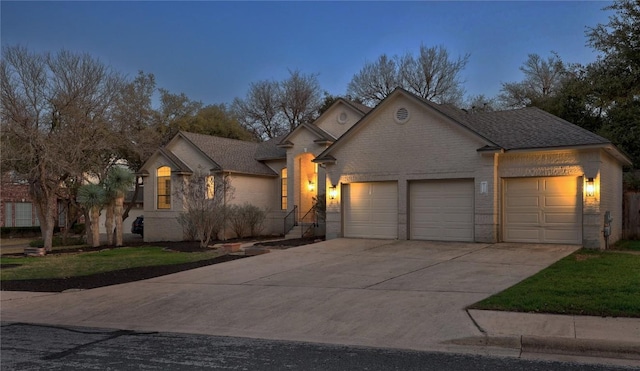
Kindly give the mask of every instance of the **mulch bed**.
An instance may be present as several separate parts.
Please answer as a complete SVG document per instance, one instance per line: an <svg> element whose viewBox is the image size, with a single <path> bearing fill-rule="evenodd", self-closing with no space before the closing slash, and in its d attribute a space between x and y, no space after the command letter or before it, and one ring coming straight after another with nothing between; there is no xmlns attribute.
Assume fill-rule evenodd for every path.
<svg viewBox="0 0 640 371"><path fill-rule="evenodd" d="M0 291L58 292L74 289L89 289L147 279L220 263L247 257L240 255L223 255L216 258L194 262L173 265L163 266L137 267L85 276L56 279L44 279L22 280L0 281ZM209 250L200 248L199 242L154 242L153 245L180 252L198 252ZM315 237L298 239L257 243L256 246L264 246L273 249L282 249L316 242ZM96 248L88 247L57 250L52 254L59 254L98 251L116 247L112 246L101 246ZM127 247L144 246L149 246L150 243L141 242L133 244L127 242ZM1 267L5 269L12 269L9 267Z"/></svg>

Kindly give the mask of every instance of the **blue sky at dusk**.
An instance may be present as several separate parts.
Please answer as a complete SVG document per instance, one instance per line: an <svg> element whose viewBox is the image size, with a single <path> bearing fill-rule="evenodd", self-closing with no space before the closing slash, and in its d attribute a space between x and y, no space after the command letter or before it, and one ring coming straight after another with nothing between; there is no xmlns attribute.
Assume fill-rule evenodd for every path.
<svg viewBox="0 0 640 371"><path fill-rule="evenodd" d="M470 60L462 75L468 95L484 94L490 97L498 93L502 83L522 80L519 68L531 52L547 57L554 50L567 62L587 63L596 59L596 54L586 44L585 30L600 23L607 23L610 12L602 10L609 2L242 2L171 2L157 1L135 2L39 2L2 0L1 5L1 42L3 46L20 44L36 52L67 50L89 53L123 73L133 76L140 70L155 74L158 86L206 103L231 103L234 97L244 97L251 82L268 79L281 80L288 76L288 69L298 69L305 73L317 73L321 88L334 95L344 95L348 83L367 61L374 61L381 54L417 53L421 42L428 46L444 45L454 57L470 53Z"/></svg>

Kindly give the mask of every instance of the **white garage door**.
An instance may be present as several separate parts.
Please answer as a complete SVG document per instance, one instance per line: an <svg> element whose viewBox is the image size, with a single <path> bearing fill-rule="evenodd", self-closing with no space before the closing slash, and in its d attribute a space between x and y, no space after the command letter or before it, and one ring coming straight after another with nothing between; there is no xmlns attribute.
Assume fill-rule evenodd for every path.
<svg viewBox="0 0 640 371"><path fill-rule="evenodd" d="M581 226L582 222L581 193L579 178L575 177L546 177L542 178L522 178L506 179L504 185L504 240L508 242L558 243L581 244Z"/></svg>
<svg viewBox="0 0 640 371"><path fill-rule="evenodd" d="M369 238L378 238L397 239L398 202L397 187L397 182L371 182L369 183L352 183L345 186L343 192L344 211L345 211L344 233L345 237Z"/></svg>
<svg viewBox="0 0 640 371"><path fill-rule="evenodd" d="M410 238L424 240L459 241L474 241L474 184L472 180L439 180L437 181L429 181L411 182L410 187L410 200L409 204L410 216Z"/></svg>

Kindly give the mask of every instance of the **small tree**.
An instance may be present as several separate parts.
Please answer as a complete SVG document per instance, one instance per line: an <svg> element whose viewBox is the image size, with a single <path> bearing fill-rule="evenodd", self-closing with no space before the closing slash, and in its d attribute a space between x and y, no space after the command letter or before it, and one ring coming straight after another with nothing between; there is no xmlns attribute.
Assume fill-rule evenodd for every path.
<svg viewBox="0 0 640 371"><path fill-rule="evenodd" d="M113 210L110 214L115 223L115 242L116 246L123 246L123 220L124 200L126 191L129 190L134 183L134 174L130 171L122 167L112 167L109 171L105 180L106 195L109 202L108 205ZM113 231L111 222L108 217L104 225L107 227L107 232L109 244L113 243L112 234Z"/></svg>
<svg viewBox="0 0 640 371"><path fill-rule="evenodd" d="M195 238L199 240L201 248L206 248L211 240L217 237L219 233L225 225L227 214L227 209L226 205L233 197L233 188L230 184L230 180L224 175L215 176L199 171L186 180L182 188L179 192L183 200L185 211L179 214L178 220L185 230L185 234L195 234Z"/></svg>
<svg viewBox="0 0 640 371"><path fill-rule="evenodd" d="M90 244L94 247L100 246L99 225L100 210L101 210L106 200L106 195L104 187L98 184L84 184L78 190L78 194L77 198L79 203L89 211L90 220L87 231L87 237L91 236Z"/></svg>

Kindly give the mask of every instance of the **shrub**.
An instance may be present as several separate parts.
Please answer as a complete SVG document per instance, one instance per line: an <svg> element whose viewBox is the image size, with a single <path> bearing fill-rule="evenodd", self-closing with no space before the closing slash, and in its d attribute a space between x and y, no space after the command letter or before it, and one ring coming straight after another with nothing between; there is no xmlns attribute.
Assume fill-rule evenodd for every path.
<svg viewBox="0 0 640 371"><path fill-rule="evenodd" d="M56 247L61 246L66 246L83 245L84 241L82 237L72 238L67 238L65 242L62 237L54 236L52 246ZM29 246L41 248L44 247L44 240L40 239L29 242Z"/></svg>
<svg viewBox="0 0 640 371"><path fill-rule="evenodd" d="M246 203L243 205L233 205L229 208L229 212L227 216L227 221L230 227L239 238L258 235L264 229L264 221L266 217L266 211L254 205Z"/></svg>

